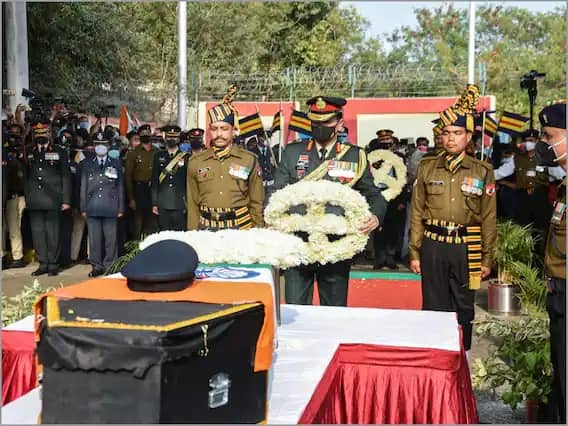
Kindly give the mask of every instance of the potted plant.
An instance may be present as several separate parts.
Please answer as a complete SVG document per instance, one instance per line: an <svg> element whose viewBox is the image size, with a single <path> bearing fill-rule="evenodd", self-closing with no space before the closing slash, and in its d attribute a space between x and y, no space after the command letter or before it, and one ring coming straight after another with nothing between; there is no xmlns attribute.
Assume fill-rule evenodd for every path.
<svg viewBox="0 0 568 426"><path fill-rule="evenodd" d="M534 241L531 231L531 225L521 226L510 221L499 221L497 224L497 241L494 258L497 269L497 278L489 280L488 285L488 310L492 313L517 313L520 309L520 304L517 295L518 291L513 280L513 274L512 269L514 264L519 263L527 265L532 265L533 257Z"/></svg>
<svg viewBox="0 0 568 426"><path fill-rule="evenodd" d="M529 315L524 315L518 320L503 318L490 317L477 321L477 334L492 340L488 356L483 359L476 359L473 364L472 382L474 389L483 390L499 391L502 401L515 409L520 402L525 402L525 414L527 423L536 423L539 405L547 403L547 399L552 387L552 366L550 360L550 347L547 314L542 312L533 312Z"/></svg>

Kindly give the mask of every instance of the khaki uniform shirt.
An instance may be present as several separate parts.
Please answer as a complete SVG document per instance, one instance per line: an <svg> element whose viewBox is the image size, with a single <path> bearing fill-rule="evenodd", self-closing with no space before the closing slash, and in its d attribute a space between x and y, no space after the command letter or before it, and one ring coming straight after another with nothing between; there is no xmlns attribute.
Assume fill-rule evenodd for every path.
<svg viewBox="0 0 568 426"><path fill-rule="evenodd" d="M554 209L550 225L545 252L545 264L546 274L551 277L556 278L566 279L566 180L558 187L558 196L554 205Z"/></svg>
<svg viewBox="0 0 568 426"><path fill-rule="evenodd" d="M152 178L153 162L156 151L154 148L148 151L144 149L142 145L138 145L134 150L127 153L125 161L125 178L128 200L131 201L135 199L134 188L134 182L150 182Z"/></svg>
<svg viewBox="0 0 568 426"><path fill-rule="evenodd" d="M528 153L516 154L514 159L515 163L515 169L516 187L520 189L526 189L533 190L539 187L548 185L548 174L547 167L538 166L536 162L535 156L530 157Z"/></svg>
<svg viewBox="0 0 568 426"><path fill-rule="evenodd" d="M493 169L491 165L466 155L459 169L453 175L447 168L444 154L435 157L424 157L420 163L412 195L411 214L411 233L409 245L409 255L411 260L418 260L425 226L424 221L428 219L436 219L450 221L462 225L481 225L482 251L482 265L491 268L496 237L496 207L495 184Z"/></svg>
<svg viewBox="0 0 568 426"><path fill-rule="evenodd" d="M188 221L188 230L195 230L199 228L200 211L199 206L214 208L238 208L248 206L254 227L260 227L264 226L263 213L264 189L261 170L256 155L233 144L228 158L221 160L216 157L211 147L190 159L187 177Z"/></svg>

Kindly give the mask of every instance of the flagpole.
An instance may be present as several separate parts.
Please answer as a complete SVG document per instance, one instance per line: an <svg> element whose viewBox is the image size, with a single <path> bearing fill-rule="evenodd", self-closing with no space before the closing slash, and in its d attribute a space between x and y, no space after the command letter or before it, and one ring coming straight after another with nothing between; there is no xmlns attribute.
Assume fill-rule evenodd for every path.
<svg viewBox="0 0 568 426"><path fill-rule="evenodd" d="M268 148L269 154L273 162L276 162L276 160L272 151L272 148L271 148L269 139L263 124L262 123L262 119L261 121L262 129L264 136L266 145L267 144L268 144ZM260 115L259 108L257 103L255 103L256 112L261 120Z"/></svg>
<svg viewBox="0 0 568 426"><path fill-rule="evenodd" d="M469 8L469 29L468 52L468 84L475 84L475 76L474 72L475 60L475 22L476 18L475 3L474 1L470 1Z"/></svg>
<svg viewBox="0 0 568 426"><path fill-rule="evenodd" d="M283 110L282 99L280 99L280 107L279 114L280 120L279 141L279 154L278 163L279 165L282 157L283 147L284 137L283 139L284 129L284 117Z"/></svg>
<svg viewBox="0 0 568 426"><path fill-rule="evenodd" d="M484 107L483 113L482 126L481 145L482 143L481 150L481 161L485 160L484 159L484 142L485 132L486 114L486 110Z"/></svg>

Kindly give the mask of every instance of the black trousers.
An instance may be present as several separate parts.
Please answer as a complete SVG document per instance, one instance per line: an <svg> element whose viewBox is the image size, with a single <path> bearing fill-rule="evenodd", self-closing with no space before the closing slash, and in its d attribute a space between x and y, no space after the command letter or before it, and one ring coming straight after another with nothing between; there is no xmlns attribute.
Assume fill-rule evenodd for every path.
<svg viewBox="0 0 568 426"><path fill-rule="evenodd" d="M458 323L462 326L462 341L466 351L471 348L472 334L472 322L474 318L474 304L475 292L469 289L469 276L467 262L467 251L466 244L453 244L438 242L425 237L423 238L420 256L422 286L423 310L457 312Z"/></svg>
<svg viewBox="0 0 568 426"><path fill-rule="evenodd" d="M516 205L517 195L515 189L504 186L499 186L497 194L497 213L498 217L511 220L514 220L517 214L516 209Z"/></svg>
<svg viewBox="0 0 568 426"><path fill-rule="evenodd" d="M314 279L316 279L318 284L319 296L321 305L334 306L347 306L347 301L349 274L351 264L351 260L331 264L321 265L310 265L291 268L284 271L285 283L285 298L287 303L292 304L308 305L312 304L312 300L314 284Z"/></svg>
<svg viewBox="0 0 568 426"><path fill-rule="evenodd" d="M401 249L406 219L406 209L399 209L399 203L396 199L389 203L382 228L383 229L374 231L373 242L375 257L375 264L382 264L389 260L394 261Z"/></svg>
<svg viewBox="0 0 568 426"><path fill-rule="evenodd" d="M542 186L535 189L533 193L529 195L526 190L518 189L516 194L517 200L516 222L523 225L533 224L533 234L535 237L535 252L544 257L545 247L549 225L552 213L552 207L548 202L548 191L547 187Z"/></svg>
<svg viewBox="0 0 568 426"><path fill-rule="evenodd" d="M566 395L565 391L566 373L566 318L565 314L566 302L566 294L565 292L566 280L558 278L551 278L549 281L549 292L547 295L547 310L549 315L550 321L551 359L553 367L553 388L554 400L558 407L559 419L559 423L566 424Z"/></svg>
<svg viewBox="0 0 568 426"><path fill-rule="evenodd" d="M146 236L158 231L158 225L156 216L152 212L151 192L148 183L140 182L135 182L134 186L136 209L133 214L133 234L132 236L134 240L140 240L143 234Z"/></svg>
<svg viewBox="0 0 568 426"><path fill-rule="evenodd" d="M174 231L186 231L187 220L185 211L181 210L171 210L159 209L158 222L160 232L161 231L169 230Z"/></svg>
<svg viewBox="0 0 568 426"><path fill-rule="evenodd" d="M61 210L30 210L30 220L33 243L37 259L42 269L57 270L59 266L60 244Z"/></svg>
<svg viewBox="0 0 568 426"><path fill-rule="evenodd" d="M63 266L71 264L71 244L73 228L73 220L72 209L67 209L61 213L60 241L60 245L59 258L58 263Z"/></svg>
<svg viewBox="0 0 568 426"><path fill-rule="evenodd" d="M89 259L91 263L96 270L107 270L117 258L118 254L117 225L117 217L88 217L87 222L89 231L88 235L89 239Z"/></svg>

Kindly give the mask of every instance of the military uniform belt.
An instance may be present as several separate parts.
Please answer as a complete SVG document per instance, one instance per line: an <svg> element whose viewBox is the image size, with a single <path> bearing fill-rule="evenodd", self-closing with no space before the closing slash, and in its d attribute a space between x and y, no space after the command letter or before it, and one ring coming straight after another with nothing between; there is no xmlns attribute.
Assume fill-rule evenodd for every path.
<svg viewBox="0 0 568 426"><path fill-rule="evenodd" d="M200 228L209 230L232 229L237 229L242 230L252 228L252 219L248 207L232 208L213 208L205 206L200 206Z"/></svg>
<svg viewBox="0 0 568 426"><path fill-rule="evenodd" d="M476 290L480 288L481 278L481 261L482 257L481 234L481 227L478 225L470 225L466 226L449 221L433 219L429 219L425 221L425 227L424 236L434 241L452 244L460 244L465 243L467 246L467 255L469 279L469 289Z"/></svg>

